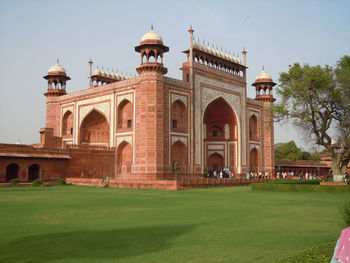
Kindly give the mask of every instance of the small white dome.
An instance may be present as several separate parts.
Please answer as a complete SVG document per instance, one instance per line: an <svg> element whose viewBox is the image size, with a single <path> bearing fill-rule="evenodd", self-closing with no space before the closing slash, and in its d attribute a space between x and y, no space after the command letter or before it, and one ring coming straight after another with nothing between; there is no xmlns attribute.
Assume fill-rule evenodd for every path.
<svg viewBox="0 0 350 263"><path fill-rule="evenodd" d="M157 33L152 29L141 38L141 42L145 41L146 40L157 40L163 42L163 41L160 35Z"/></svg>
<svg viewBox="0 0 350 263"><path fill-rule="evenodd" d="M53 66L51 67L50 68L48 72L50 73L51 72L62 72L66 73L64 68L59 64L58 63Z"/></svg>
<svg viewBox="0 0 350 263"><path fill-rule="evenodd" d="M101 74L99 69L95 69L93 73L93 75L100 75Z"/></svg>
<svg viewBox="0 0 350 263"><path fill-rule="evenodd" d="M100 75L102 76L106 76L106 74L104 70L100 70Z"/></svg>
<svg viewBox="0 0 350 263"><path fill-rule="evenodd" d="M259 79L271 79L271 76L263 70L262 70L258 76L257 74L256 80Z"/></svg>

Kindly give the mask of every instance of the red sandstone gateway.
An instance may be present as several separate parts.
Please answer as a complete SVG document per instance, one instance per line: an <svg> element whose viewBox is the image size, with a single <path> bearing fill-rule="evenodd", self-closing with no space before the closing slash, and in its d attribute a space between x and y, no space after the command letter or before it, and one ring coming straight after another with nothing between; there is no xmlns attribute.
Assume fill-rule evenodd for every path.
<svg viewBox="0 0 350 263"><path fill-rule="evenodd" d="M140 53L141 64L136 70L139 75L132 77L98 69L92 70L93 61L89 61L90 69L89 88L77 92L67 93L67 81L71 80L63 67L57 62L44 77L48 82L46 116L46 127L40 130L41 143L32 147L2 146L0 181L4 182L14 177L19 177L22 181L30 180L29 167L36 163L36 176L47 180L61 177L84 178L107 178L118 180L135 182L144 181L152 182L175 178L174 163L178 163L178 178L195 177L203 177L204 170L216 170L229 169L238 175L251 171L265 171L272 172L274 168L274 129L270 109L274 101L272 91L275 84L264 70L258 75L253 85L256 89L256 99L246 98L246 51L243 49L243 62L237 57L193 40L193 30L189 29L190 37L190 47L183 52L187 55L187 61L182 64L183 80L166 77L167 69L164 65L164 54L170 50L164 45L162 37L152 29L141 38L141 40L135 51ZM26 154L20 155L25 150Z"/></svg>

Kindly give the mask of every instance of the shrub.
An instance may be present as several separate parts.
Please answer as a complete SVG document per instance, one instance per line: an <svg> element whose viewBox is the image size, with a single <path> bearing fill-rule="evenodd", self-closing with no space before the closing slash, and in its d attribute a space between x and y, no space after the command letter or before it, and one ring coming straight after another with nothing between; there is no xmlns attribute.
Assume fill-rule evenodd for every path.
<svg viewBox="0 0 350 263"><path fill-rule="evenodd" d="M344 222L344 224L346 227L350 227L350 201L349 201L345 203L341 210L341 214Z"/></svg>
<svg viewBox="0 0 350 263"><path fill-rule="evenodd" d="M301 184L285 184L257 183L253 183L251 186L251 190L254 191L263 191L284 192L321 192L342 193L350 193L350 186L346 185L327 185L323 186L319 185Z"/></svg>
<svg viewBox="0 0 350 263"><path fill-rule="evenodd" d="M56 180L57 184L60 185L66 185L66 182L64 178L60 178Z"/></svg>
<svg viewBox="0 0 350 263"><path fill-rule="evenodd" d="M14 178L10 180L10 183L13 185L17 185L20 181L18 178Z"/></svg>
<svg viewBox="0 0 350 263"><path fill-rule="evenodd" d="M37 179L32 182L32 186L39 186L43 184L43 180L39 179Z"/></svg>
<svg viewBox="0 0 350 263"><path fill-rule="evenodd" d="M274 180L268 180L268 183L271 184L305 184L318 185L320 182L320 180L308 180L290 179L278 179Z"/></svg>
<svg viewBox="0 0 350 263"><path fill-rule="evenodd" d="M298 253L298 254L278 261L275 263L298 263L302 262L307 263L329 263L332 257L336 243L335 242L332 242L328 243L313 247Z"/></svg>

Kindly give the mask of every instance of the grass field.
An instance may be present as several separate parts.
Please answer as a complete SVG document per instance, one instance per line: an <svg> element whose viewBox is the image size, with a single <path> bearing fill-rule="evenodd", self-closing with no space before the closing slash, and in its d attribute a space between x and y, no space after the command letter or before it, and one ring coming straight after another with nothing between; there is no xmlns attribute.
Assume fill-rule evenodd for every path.
<svg viewBox="0 0 350 263"><path fill-rule="evenodd" d="M311 193L250 192L250 187L242 187L189 190L185 191L141 190L68 186L56 186L54 187L18 187L0 188L0 262L165 262L273 262L280 258L286 257L313 246L336 240L342 227L338 208L350 198L350 194Z"/></svg>

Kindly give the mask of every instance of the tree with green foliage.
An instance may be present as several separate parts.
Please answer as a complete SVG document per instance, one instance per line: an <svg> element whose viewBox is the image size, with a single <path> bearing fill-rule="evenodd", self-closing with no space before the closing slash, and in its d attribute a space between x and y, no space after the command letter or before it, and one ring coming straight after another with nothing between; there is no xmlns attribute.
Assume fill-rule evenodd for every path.
<svg viewBox="0 0 350 263"><path fill-rule="evenodd" d="M278 159L300 160L320 160L320 159L317 153L310 153L306 151L302 151L302 149L298 148L294 141L290 141L286 143L279 143L275 145L275 158Z"/></svg>
<svg viewBox="0 0 350 263"><path fill-rule="evenodd" d="M296 127L300 128L306 135L310 137L310 142L313 141L317 144L325 148L332 158L332 169L334 175L345 175L347 165L350 160L350 56L344 56L338 62L335 69L329 66L322 67L318 65L316 66L311 66L307 64L301 65L297 63L289 67L289 71L281 73L279 81L280 83L277 92L281 97L282 101L274 106L274 114L275 120L280 121L291 119ZM332 139L337 140L336 145Z"/></svg>

